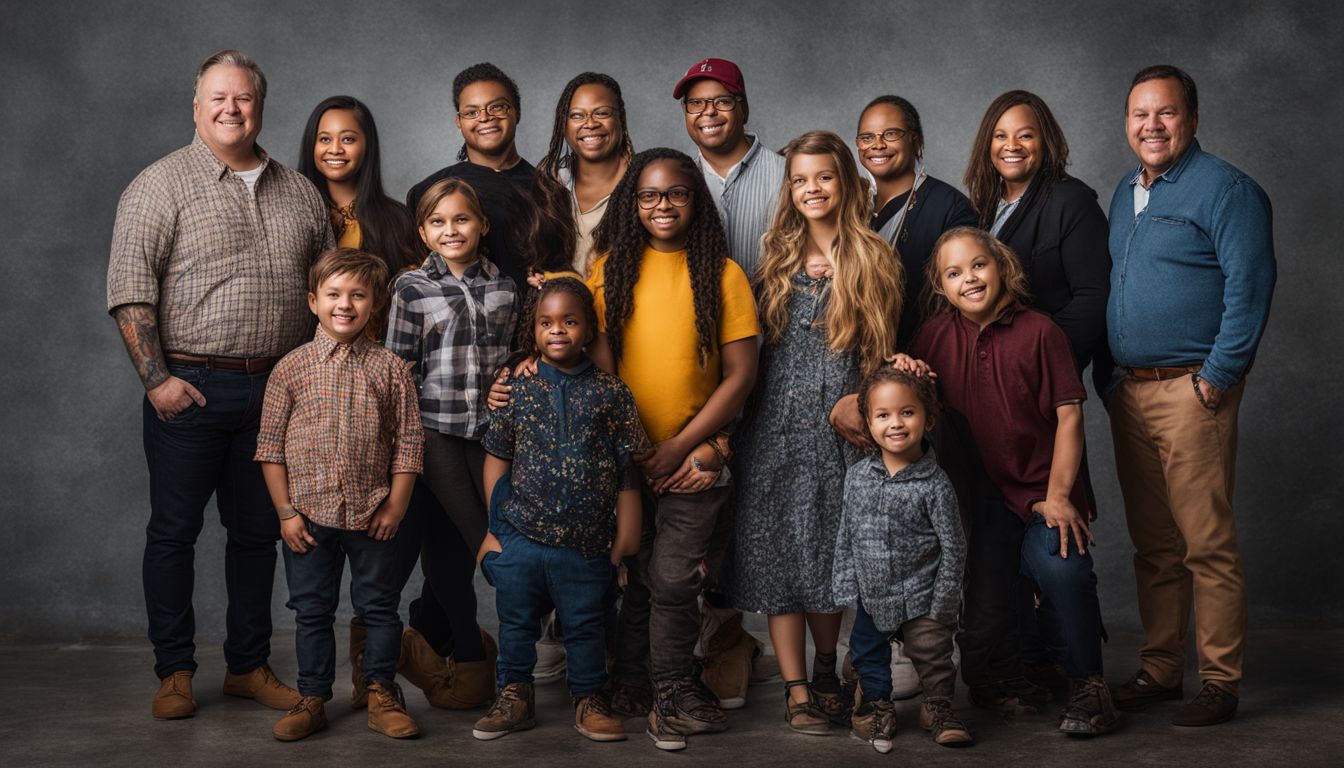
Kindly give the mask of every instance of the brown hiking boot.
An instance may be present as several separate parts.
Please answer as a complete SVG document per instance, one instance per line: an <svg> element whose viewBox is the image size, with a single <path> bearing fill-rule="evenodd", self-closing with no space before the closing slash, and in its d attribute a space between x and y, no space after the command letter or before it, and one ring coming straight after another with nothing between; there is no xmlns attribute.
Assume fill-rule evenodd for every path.
<svg viewBox="0 0 1344 768"><path fill-rule="evenodd" d="M525 683L510 683L500 690L487 714L475 723L472 733L473 737L479 740L493 740L518 730L532 729L536 724L533 685Z"/></svg>
<svg viewBox="0 0 1344 768"><path fill-rule="evenodd" d="M921 706L919 721L920 727L931 733L938 745L949 747L964 747L972 745L974 741L966 726L954 712L950 698L940 697L929 697L924 700Z"/></svg>
<svg viewBox="0 0 1344 768"><path fill-rule="evenodd" d="M1141 668L1130 680L1115 689L1113 693L1114 704L1118 709L1126 711L1141 711L1151 704L1169 700L1178 700L1183 698L1183 687L1181 683L1171 687L1161 686L1152 675Z"/></svg>
<svg viewBox="0 0 1344 768"><path fill-rule="evenodd" d="M1231 720L1236 712L1239 700L1237 695L1211 682L1206 682L1194 699L1182 706L1173 716L1171 722L1175 726L1196 727L1211 726Z"/></svg>
<svg viewBox="0 0 1344 768"><path fill-rule="evenodd" d="M1119 716L1113 704L1110 691L1101 675L1095 675L1088 678L1070 680L1070 699L1062 714L1059 730L1072 736L1094 736L1103 734L1113 730L1119 721Z"/></svg>
<svg viewBox="0 0 1344 768"><path fill-rule="evenodd" d="M273 737L281 741L296 741L322 730L328 725L323 702L321 698L314 696L307 696L300 699L272 728Z"/></svg>
<svg viewBox="0 0 1344 768"><path fill-rule="evenodd" d="M614 716L600 695L591 695L578 698L574 701L575 709L575 729L590 740L602 742L626 740L627 736L622 723Z"/></svg>
<svg viewBox="0 0 1344 768"><path fill-rule="evenodd" d="M406 711L404 700L400 687L394 683L382 683L378 681L371 681L367 686L368 729L396 739L414 738L420 733L417 724Z"/></svg>
<svg viewBox="0 0 1344 768"><path fill-rule="evenodd" d="M227 671L222 692L227 695L253 699L264 706L281 711L289 710L299 703L303 697L298 691L282 683L274 674L267 663L239 676Z"/></svg>
<svg viewBox="0 0 1344 768"><path fill-rule="evenodd" d="M351 708L360 709L367 706L368 693L364 678L362 667L363 654L366 643L366 629L360 617L356 616L351 618L350 628L349 655L352 683Z"/></svg>
<svg viewBox="0 0 1344 768"><path fill-rule="evenodd" d="M403 634L401 674L423 691L428 702L434 707L458 710L478 708L491 702L495 681L495 663L498 653L498 647L493 637L481 629L481 635L486 655L482 661L459 662L439 656L419 632L408 626Z"/></svg>
<svg viewBox="0 0 1344 768"><path fill-rule="evenodd" d="M191 684L193 672L188 670L179 670L162 679L161 684L152 701L152 716L156 719L178 719L192 717L196 711Z"/></svg>
<svg viewBox="0 0 1344 768"><path fill-rule="evenodd" d="M701 678L718 699L721 707L729 710L745 707L748 687L751 681L752 667L754 660L761 655L762 644L743 629L741 613L735 612L724 620L703 644L704 658Z"/></svg>
<svg viewBox="0 0 1344 768"><path fill-rule="evenodd" d="M872 701L863 701L855 708L851 717L851 732L854 737L871 744L876 751L882 754L888 753L892 750L896 729L896 720L893 702L886 699L877 699Z"/></svg>

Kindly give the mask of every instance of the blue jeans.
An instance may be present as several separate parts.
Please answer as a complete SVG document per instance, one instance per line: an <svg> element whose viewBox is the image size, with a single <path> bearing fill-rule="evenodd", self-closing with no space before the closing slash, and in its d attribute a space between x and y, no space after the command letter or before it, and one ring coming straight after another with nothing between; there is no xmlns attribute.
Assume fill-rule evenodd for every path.
<svg viewBox="0 0 1344 768"><path fill-rule="evenodd" d="M956 670L952 660L954 629L926 616L908 619L894 633L879 631L860 600L857 606L850 639L851 661L860 681L864 702L890 698L892 691L891 662L892 655L891 642L893 638L902 640L904 653L912 662L920 679L925 696L953 698Z"/></svg>
<svg viewBox="0 0 1344 768"><path fill-rule="evenodd" d="M150 519L147 526L142 571L149 637L155 649L155 670L160 679L180 670L196 670L193 604L195 544L203 526L204 510L213 494L221 521L226 530L225 579L228 600L224 654L228 670L240 675L268 662L272 629L271 600L279 526L259 465L254 460L262 401L269 373L250 374L195 366L170 365L170 372L201 390L208 404L201 408L193 403L169 422L160 421L146 397L143 406L143 442L150 478Z"/></svg>
<svg viewBox="0 0 1344 768"><path fill-rule="evenodd" d="M1102 674L1102 621L1091 554L1080 555L1070 533L1067 560L1059 555L1059 530L1048 528L1041 514L1035 513L1026 526L1021 545L1021 574L1032 580L1038 587L1041 605L1037 618L1041 639L1047 648L1058 649L1065 676L1071 679L1079 679Z"/></svg>
<svg viewBox="0 0 1344 768"><path fill-rule="evenodd" d="M607 555L587 560L577 550L546 545L529 539L492 511L491 528L503 551L487 553L481 565L484 576L496 589L495 601L499 622L499 654L496 663L497 682L500 689L511 683L531 683L537 659L535 645L541 634L541 622L552 606L564 628L568 683L572 697L597 694L606 683L606 615L614 568ZM491 501L495 509L504 494L498 485Z"/></svg>
<svg viewBox="0 0 1344 768"><path fill-rule="evenodd" d="M298 672L297 686L302 695L331 699L335 673L335 639L333 628L345 560L349 559L351 566L350 596L354 613L362 618L367 634L363 663L364 680L389 684L394 681L401 644L402 625L398 613L402 581L397 552L397 538L383 542L370 538L365 531L324 527L305 520L306 528L317 544L302 555L283 547L290 598L287 605L295 611Z"/></svg>

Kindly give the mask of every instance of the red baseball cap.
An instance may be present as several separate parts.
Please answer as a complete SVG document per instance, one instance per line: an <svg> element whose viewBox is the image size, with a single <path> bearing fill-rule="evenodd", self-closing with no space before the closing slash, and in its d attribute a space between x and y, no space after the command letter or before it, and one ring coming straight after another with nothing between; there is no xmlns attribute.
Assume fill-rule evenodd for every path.
<svg viewBox="0 0 1344 768"><path fill-rule="evenodd" d="M676 85L673 92L674 99L680 99L693 81L705 78L716 80L725 86L730 93L740 96L745 96L745 88L742 73L736 64L728 60L719 58L705 58L690 67Z"/></svg>

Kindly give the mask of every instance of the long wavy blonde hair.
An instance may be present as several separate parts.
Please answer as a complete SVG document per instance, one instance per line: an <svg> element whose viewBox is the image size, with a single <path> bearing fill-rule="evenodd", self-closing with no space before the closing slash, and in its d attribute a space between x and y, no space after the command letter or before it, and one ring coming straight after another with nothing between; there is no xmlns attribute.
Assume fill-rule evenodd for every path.
<svg viewBox="0 0 1344 768"><path fill-rule="evenodd" d="M772 225L762 238L762 262L754 280L760 314L768 341L779 342L788 322L788 302L794 288L793 277L803 271L807 247L807 221L793 204L791 193L792 161L798 154L827 155L834 161L839 184L838 231L830 256L834 269L830 300L823 319L831 349L838 352L857 350L864 375L876 369L895 351L898 321L902 307L904 278L901 263L886 240L869 228L872 205L865 181L860 176L847 144L836 134L826 131L812 131L795 138L783 149L787 170L782 182Z"/></svg>

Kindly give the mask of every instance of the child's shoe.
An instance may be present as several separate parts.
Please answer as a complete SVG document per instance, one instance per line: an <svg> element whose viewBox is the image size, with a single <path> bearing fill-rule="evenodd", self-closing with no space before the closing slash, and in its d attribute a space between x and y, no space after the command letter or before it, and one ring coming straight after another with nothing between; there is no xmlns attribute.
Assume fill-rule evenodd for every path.
<svg viewBox="0 0 1344 768"><path fill-rule="evenodd" d="M590 740L602 742L626 740L627 736L620 720L613 716L606 703L600 695L591 695L575 699L575 727L577 731Z"/></svg>
<svg viewBox="0 0 1344 768"><path fill-rule="evenodd" d="M315 696L304 696L272 727L273 736L279 741L294 741L302 739L324 729L327 725L323 699Z"/></svg>
<svg viewBox="0 0 1344 768"><path fill-rule="evenodd" d="M704 657L701 678L718 699L723 709L737 709L745 706L747 693L751 680L753 663L762 653L762 644L742 627L742 614L732 609L717 609L707 605L703 607L702 642Z"/></svg>
<svg viewBox="0 0 1344 768"><path fill-rule="evenodd" d="M896 731L896 717L893 703L885 698L872 701L864 701L856 707L851 717L851 732L854 737L871 744L876 751L883 754L889 753L893 747L893 741Z"/></svg>
<svg viewBox="0 0 1344 768"><path fill-rule="evenodd" d="M797 681L785 687L786 721L791 730L802 734L826 736L830 733L830 721L826 714L817 704L814 692L810 690L808 698L804 703L795 702L790 694L790 688L797 686L807 687L807 683L803 681Z"/></svg>
<svg viewBox="0 0 1344 768"><path fill-rule="evenodd" d="M920 726L931 733L937 744L948 747L964 747L972 745L974 741L968 729L953 710L951 699L943 697L929 697L924 700L921 706L919 721Z"/></svg>
<svg viewBox="0 0 1344 768"><path fill-rule="evenodd" d="M494 740L514 731L531 729L536 726L533 685L525 683L510 683L500 690L487 714L476 722L472 732L473 737L479 740Z"/></svg>
<svg viewBox="0 0 1344 768"><path fill-rule="evenodd" d="M369 729L389 737L398 739L411 738L419 736L419 729L413 718L406 712L404 700L400 687L394 683L385 684L377 681L367 683L367 693L368 725Z"/></svg>
<svg viewBox="0 0 1344 768"><path fill-rule="evenodd" d="M648 725L646 733L653 741L656 748L666 751L677 751L686 748L686 736L672 723L677 711L673 702L676 686L676 681L663 681L656 684L654 702L648 716Z"/></svg>
<svg viewBox="0 0 1344 768"><path fill-rule="evenodd" d="M685 735L722 732L728 728L728 722L725 714L713 692L698 678L687 677L673 680L671 699L673 706L670 723L679 731ZM663 684L659 683L657 695L660 699L663 695Z"/></svg>
<svg viewBox="0 0 1344 768"><path fill-rule="evenodd" d="M1059 730L1069 735L1082 736L1093 736L1102 734L1114 729L1119 720L1119 716L1113 704L1110 691L1101 675L1095 675L1086 679L1070 680L1070 699L1062 714Z"/></svg>

